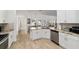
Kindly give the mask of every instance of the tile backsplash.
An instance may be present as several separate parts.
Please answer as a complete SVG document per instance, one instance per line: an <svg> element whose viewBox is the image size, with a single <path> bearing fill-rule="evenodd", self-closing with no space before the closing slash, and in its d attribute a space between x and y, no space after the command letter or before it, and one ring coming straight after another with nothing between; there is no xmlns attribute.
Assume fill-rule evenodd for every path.
<svg viewBox="0 0 79 59"><path fill-rule="evenodd" d="M5 32L12 31L14 28L13 24L7 23L0 23L0 32Z"/></svg>
<svg viewBox="0 0 79 59"><path fill-rule="evenodd" d="M69 31L69 28L72 28L74 26L78 26L79 28L79 23L61 23L60 26L61 24L61 29L64 30Z"/></svg>

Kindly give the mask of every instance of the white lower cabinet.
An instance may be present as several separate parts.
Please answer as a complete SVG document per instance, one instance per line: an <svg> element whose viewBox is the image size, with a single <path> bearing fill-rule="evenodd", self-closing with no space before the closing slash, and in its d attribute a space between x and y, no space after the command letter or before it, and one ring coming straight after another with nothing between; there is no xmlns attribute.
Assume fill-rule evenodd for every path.
<svg viewBox="0 0 79 59"><path fill-rule="evenodd" d="M13 38L13 36L12 38L13 34L12 36L13 32L10 32L9 35L8 44L8 48L11 46Z"/></svg>
<svg viewBox="0 0 79 59"><path fill-rule="evenodd" d="M64 33L59 33L59 42L60 46L61 46L65 48L66 48L67 42L66 43L66 38Z"/></svg>
<svg viewBox="0 0 79 59"><path fill-rule="evenodd" d="M31 30L30 33L30 37L33 41L34 40L42 38L50 39L50 30L48 29L39 29L35 30Z"/></svg>
<svg viewBox="0 0 79 59"><path fill-rule="evenodd" d="M59 42L60 46L65 47L63 48L74 49L78 49L79 47L79 38L75 36L69 34L63 33L59 33Z"/></svg>
<svg viewBox="0 0 79 59"><path fill-rule="evenodd" d="M11 31L9 34L8 44L8 48L10 48L11 44L15 41L16 37L14 33L14 31Z"/></svg>
<svg viewBox="0 0 79 59"><path fill-rule="evenodd" d="M37 39L38 39L38 31L32 30L30 32L30 39L34 40Z"/></svg>

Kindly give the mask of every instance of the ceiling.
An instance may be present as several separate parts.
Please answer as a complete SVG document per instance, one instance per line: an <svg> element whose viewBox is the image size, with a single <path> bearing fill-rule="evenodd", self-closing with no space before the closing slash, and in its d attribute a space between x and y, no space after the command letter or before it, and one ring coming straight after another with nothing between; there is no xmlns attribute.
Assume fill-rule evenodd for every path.
<svg viewBox="0 0 79 59"><path fill-rule="evenodd" d="M53 16L57 16L57 11L55 10L17 10L16 12L17 14L26 15L28 13L34 13L46 15Z"/></svg>

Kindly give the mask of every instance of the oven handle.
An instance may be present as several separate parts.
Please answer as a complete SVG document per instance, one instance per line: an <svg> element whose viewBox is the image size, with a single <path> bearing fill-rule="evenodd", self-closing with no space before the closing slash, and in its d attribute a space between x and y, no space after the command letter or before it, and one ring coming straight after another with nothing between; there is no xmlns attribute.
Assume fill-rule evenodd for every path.
<svg viewBox="0 0 79 59"><path fill-rule="evenodd" d="M0 45L8 39L9 38L4 38L4 39L0 41Z"/></svg>

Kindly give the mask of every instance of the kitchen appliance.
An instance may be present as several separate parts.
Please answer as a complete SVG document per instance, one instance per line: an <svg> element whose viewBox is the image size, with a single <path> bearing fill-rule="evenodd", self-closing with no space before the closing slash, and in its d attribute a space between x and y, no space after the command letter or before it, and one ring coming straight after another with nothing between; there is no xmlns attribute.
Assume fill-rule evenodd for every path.
<svg viewBox="0 0 79 59"><path fill-rule="evenodd" d="M51 30L51 41L52 41L59 45L59 32L55 30Z"/></svg>
<svg viewBox="0 0 79 59"><path fill-rule="evenodd" d="M2 32L3 31L5 26L4 25L0 25L0 32Z"/></svg>
<svg viewBox="0 0 79 59"><path fill-rule="evenodd" d="M2 28L4 27L0 26L0 32L4 29Z"/></svg>
<svg viewBox="0 0 79 59"><path fill-rule="evenodd" d="M79 26L74 26L71 28L69 28L69 31L75 33L79 34Z"/></svg>
<svg viewBox="0 0 79 59"><path fill-rule="evenodd" d="M1 31L1 25L0 27L0 33Z"/></svg>
<svg viewBox="0 0 79 59"><path fill-rule="evenodd" d="M8 48L8 34L1 34L0 37L0 49L4 49Z"/></svg>

